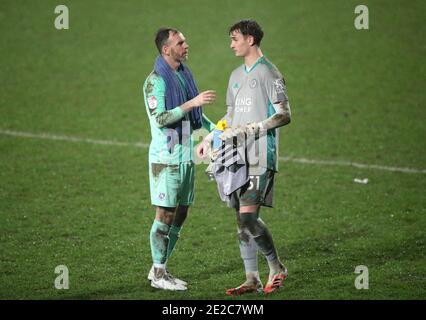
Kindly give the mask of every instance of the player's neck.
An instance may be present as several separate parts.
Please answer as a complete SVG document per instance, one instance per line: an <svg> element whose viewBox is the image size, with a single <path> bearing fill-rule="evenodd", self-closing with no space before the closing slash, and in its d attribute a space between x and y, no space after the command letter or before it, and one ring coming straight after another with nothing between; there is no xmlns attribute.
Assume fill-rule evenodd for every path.
<svg viewBox="0 0 426 320"><path fill-rule="evenodd" d="M258 60L258 59L262 57L263 55L260 48L256 46L249 52L249 54L244 57L244 61L247 68L250 69Z"/></svg>
<svg viewBox="0 0 426 320"><path fill-rule="evenodd" d="M177 61L173 59L169 56L163 55L164 59L171 68L176 71L180 65L180 62Z"/></svg>

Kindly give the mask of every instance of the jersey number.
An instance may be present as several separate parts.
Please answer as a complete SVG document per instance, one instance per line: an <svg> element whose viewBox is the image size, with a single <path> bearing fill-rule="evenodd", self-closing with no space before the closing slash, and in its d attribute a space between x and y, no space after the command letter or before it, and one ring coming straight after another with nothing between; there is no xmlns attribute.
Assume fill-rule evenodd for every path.
<svg viewBox="0 0 426 320"><path fill-rule="evenodd" d="M250 184L248 188L248 190L253 190L254 186L255 188L255 190L259 190L260 186L260 177L258 176L249 176L250 180Z"/></svg>

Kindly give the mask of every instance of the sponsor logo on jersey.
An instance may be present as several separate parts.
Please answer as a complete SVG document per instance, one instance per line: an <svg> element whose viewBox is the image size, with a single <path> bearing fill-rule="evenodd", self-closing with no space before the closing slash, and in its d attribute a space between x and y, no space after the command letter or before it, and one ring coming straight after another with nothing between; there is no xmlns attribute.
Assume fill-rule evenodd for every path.
<svg viewBox="0 0 426 320"><path fill-rule="evenodd" d="M252 102L252 98L246 97L239 97L236 99L235 112L239 112L248 113L250 112L252 107L251 108Z"/></svg>
<svg viewBox="0 0 426 320"><path fill-rule="evenodd" d="M236 100L236 106L241 106L241 105L245 106L249 106L252 105L252 99L247 97L238 97Z"/></svg>
<svg viewBox="0 0 426 320"><path fill-rule="evenodd" d="M250 106L236 106L235 108L235 112L238 112L247 113L251 112L251 108L253 107Z"/></svg>

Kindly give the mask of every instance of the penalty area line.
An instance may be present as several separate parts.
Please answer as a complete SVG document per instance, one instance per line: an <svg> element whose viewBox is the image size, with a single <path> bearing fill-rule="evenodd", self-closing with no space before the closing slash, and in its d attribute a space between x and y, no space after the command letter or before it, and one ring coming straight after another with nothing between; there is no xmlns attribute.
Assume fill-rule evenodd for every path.
<svg viewBox="0 0 426 320"><path fill-rule="evenodd" d="M16 137L62 141L73 142L80 142L100 145L133 147L144 148L148 148L149 144L138 142L124 142L109 140L102 140L62 135L42 133L34 133L17 131L0 129L0 134ZM362 169L371 169L394 172L411 173L419 173L424 174L426 173L426 169L420 169L399 167L370 164L366 164L348 161L326 160L321 160L301 158L285 157L278 157L279 161L313 165L344 166L354 167Z"/></svg>

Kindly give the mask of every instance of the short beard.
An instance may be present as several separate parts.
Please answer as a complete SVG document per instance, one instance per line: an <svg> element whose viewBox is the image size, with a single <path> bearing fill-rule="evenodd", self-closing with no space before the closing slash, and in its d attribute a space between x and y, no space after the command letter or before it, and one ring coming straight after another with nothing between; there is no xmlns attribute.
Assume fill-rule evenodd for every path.
<svg viewBox="0 0 426 320"><path fill-rule="evenodd" d="M182 63L186 61L187 60L187 56L179 57L178 58L178 54L177 56L172 48L171 50L171 57L176 61Z"/></svg>

